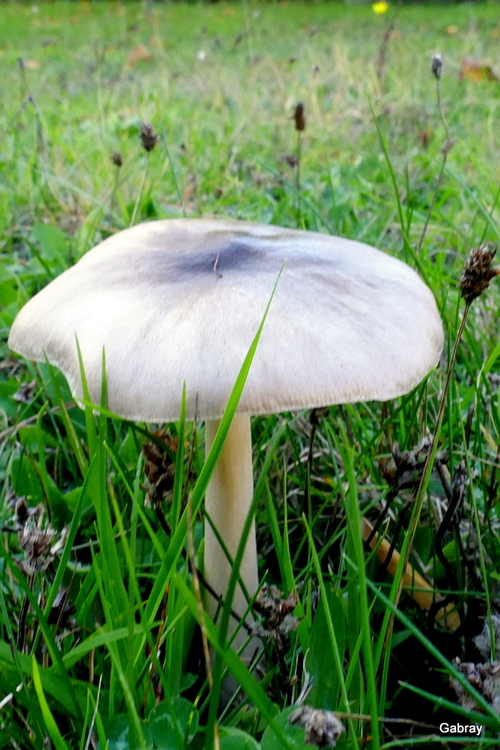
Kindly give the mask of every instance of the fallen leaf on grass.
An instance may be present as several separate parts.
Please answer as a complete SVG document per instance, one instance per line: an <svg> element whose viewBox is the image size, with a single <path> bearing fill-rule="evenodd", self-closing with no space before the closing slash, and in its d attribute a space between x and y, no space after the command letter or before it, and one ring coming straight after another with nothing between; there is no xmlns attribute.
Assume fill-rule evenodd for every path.
<svg viewBox="0 0 500 750"><path fill-rule="evenodd" d="M127 67L133 67L141 62L149 62L153 59L151 53L148 48L143 45L138 45L132 50L128 56L127 61Z"/></svg>
<svg viewBox="0 0 500 750"><path fill-rule="evenodd" d="M481 61L470 58L464 58L461 62L459 74L459 80L461 81L466 80L475 82L494 81L500 80L491 67L491 66Z"/></svg>

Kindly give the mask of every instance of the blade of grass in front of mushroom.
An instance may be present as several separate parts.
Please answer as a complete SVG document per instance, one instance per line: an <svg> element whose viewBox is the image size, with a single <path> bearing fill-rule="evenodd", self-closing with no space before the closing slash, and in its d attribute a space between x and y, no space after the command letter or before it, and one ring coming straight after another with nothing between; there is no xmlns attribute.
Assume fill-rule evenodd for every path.
<svg viewBox="0 0 500 750"><path fill-rule="evenodd" d="M234 415L250 369L260 338L271 305L285 264L283 264L277 278L261 322L244 362L215 437L201 474L193 492L193 512L195 507L194 496L197 488L202 479L203 473L207 467L206 487L212 474ZM252 525L254 513L257 506L255 493L254 498L249 512L245 521L242 536L231 572L226 595L219 633L221 647L226 643L232 606L241 563ZM208 737L211 737L216 725L218 708L222 684L223 660L217 651L212 674L213 679L207 728ZM211 455L216 451L213 459Z"/></svg>
<svg viewBox="0 0 500 750"><path fill-rule="evenodd" d="M191 500L193 517L198 513L209 482L237 408L260 338L282 271L280 271L261 322L240 370L211 448L194 487ZM187 534L187 512L185 509L174 532L159 573L148 602L147 610L149 617L157 608L161 600L165 586L172 573L183 548Z"/></svg>
<svg viewBox="0 0 500 750"><path fill-rule="evenodd" d="M107 435L107 414L105 354L102 350L101 391L101 403L97 418L94 415L81 351L77 340L77 347L85 408L85 417L90 461L95 457L97 468L93 483L91 495L97 518L97 529L100 542L105 573L104 579L105 586L109 586L109 596L113 606L114 620L118 620L127 609L128 601L128 596L121 572L120 559L112 521L108 499L107 482L107 462L108 454L105 443Z"/></svg>

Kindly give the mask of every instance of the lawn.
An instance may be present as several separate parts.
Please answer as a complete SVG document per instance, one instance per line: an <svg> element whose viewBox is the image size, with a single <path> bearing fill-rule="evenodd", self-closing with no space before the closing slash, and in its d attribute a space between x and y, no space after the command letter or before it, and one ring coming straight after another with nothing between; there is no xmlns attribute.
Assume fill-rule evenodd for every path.
<svg viewBox="0 0 500 750"><path fill-rule="evenodd" d="M499 7L496 3L391 8L379 15L368 5L245 2L239 3L3 3L0 12L0 309L2 337L0 380L0 527L0 748L146 750L306 749L304 728L287 720L299 704L336 712L346 729L337 740L338 748L495 747L500 733L495 637L499 639L500 327L498 280L469 305L460 297L459 280L470 251L487 241L492 249L500 239ZM75 404L62 374L13 355L6 344L10 328L22 304L101 241L120 230L147 220L199 216L235 218L338 235L369 243L415 267L434 293L447 339L439 365L415 391L392 402L330 406L326 411L289 413L253 419L255 503L260 578L284 593L273 605L289 616L285 623L258 615L266 655L256 670L248 670L226 644L227 604L221 630L200 613L200 596L192 571L203 558L203 499L208 479L203 424L139 425ZM453 625L414 596L398 592L406 552L420 584L446 599ZM480 738L440 734L440 724L482 725ZM236 701L219 701L226 667L242 690ZM361 516L378 528L379 550L362 543ZM159 137L155 148L146 153L139 137L143 123L150 123ZM402 553L395 579L383 565L390 548ZM207 676L202 639L218 653ZM439 52L444 65L438 81L431 71L431 57ZM298 103L304 104L305 129L296 131ZM312 746L333 746L333 737L311 739Z"/></svg>

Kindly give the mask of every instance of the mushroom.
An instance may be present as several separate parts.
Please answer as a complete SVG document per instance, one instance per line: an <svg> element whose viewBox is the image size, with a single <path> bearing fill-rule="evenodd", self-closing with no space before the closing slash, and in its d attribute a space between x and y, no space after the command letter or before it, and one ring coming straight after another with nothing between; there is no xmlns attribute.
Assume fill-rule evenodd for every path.
<svg viewBox="0 0 500 750"><path fill-rule="evenodd" d="M432 293L415 272L404 263L365 244L323 234L230 220L176 219L142 224L118 233L103 241L26 304L15 319L8 342L13 350L36 361L49 361L64 372L75 398L83 398L77 344L78 340L92 401L99 403L104 347L109 409L127 420L168 423L179 418L183 382L187 388L186 418L206 420L206 447L208 452L241 366L259 326L281 269L282 273L235 416L206 493L206 511L224 541L230 555L234 559L253 493L252 456L250 416L350 402L393 399L413 389L437 363L443 344L442 325ZM232 568L208 523L206 527L204 574L210 586L223 597ZM252 527L239 572L250 596L257 592L258 581L255 531ZM242 614L248 602L238 586L232 608ZM217 604L212 598L207 607L213 615Z"/></svg>

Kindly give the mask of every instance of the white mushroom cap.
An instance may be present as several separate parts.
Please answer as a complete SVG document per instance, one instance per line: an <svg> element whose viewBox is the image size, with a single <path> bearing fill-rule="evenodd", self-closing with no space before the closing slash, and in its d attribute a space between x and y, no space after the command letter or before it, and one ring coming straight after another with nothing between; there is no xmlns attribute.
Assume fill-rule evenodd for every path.
<svg viewBox="0 0 500 750"><path fill-rule="evenodd" d="M341 403L391 399L408 392L436 365L443 345L443 327L431 291L408 265L365 244L322 234L229 220L178 219L145 223L118 233L102 242L27 303L16 318L9 337L10 348L38 362L47 359L65 373L74 396L83 397L76 339L80 346L92 400L99 404L103 348L106 358L109 409L126 419L156 422L176 421L179 417L182 386L187 383L187 418L214 419L221 417L240 368L261 321L283 263L284 267L238 409L238 414L262 414Z"/></svg>

